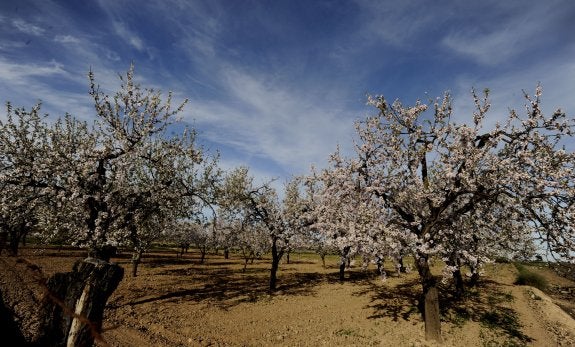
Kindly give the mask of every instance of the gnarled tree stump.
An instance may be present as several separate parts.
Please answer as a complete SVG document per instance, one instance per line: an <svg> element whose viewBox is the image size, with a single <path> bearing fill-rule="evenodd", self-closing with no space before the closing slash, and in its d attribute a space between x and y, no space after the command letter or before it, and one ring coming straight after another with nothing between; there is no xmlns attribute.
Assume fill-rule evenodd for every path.
<svg viewBox="0 0 575 347"><path fill-rule="evenodd" d="M39 337L38 344L44 346L92 346L94 339L100 339L101 328L104 308L107 301L122 279L124 271L119 265L93 258L88 258L75 264L72 272L55 274L47 282L48 293L43 300L41 310L43 334Z"/></svg>

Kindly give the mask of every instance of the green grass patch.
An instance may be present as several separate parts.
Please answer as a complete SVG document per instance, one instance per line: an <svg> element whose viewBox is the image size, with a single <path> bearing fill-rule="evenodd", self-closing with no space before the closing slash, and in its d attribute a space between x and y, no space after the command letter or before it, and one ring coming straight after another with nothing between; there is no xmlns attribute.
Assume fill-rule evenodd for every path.
<svg viewBox="0 0 575 347"><path fill-rule="evenodd" d="M362 336L352 328L343 328L336 331L335 334L339 336L353 336L357 337Z"/></svg>
<svg viewBox="0 0 575 347"><path fill-rule="evenodd" d="M548 283L546 279L541 275L530 270L521 264L515 263L515 267L517 268L518 272L516 279L515 284L520 285L527 285L532 286L539 289L543 291L547 289Z"/></svg>

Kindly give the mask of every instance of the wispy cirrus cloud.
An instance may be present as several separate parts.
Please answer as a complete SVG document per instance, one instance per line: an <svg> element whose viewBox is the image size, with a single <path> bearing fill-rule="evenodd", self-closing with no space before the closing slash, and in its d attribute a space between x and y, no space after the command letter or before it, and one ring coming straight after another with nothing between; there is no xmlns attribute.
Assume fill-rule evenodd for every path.
<svg viewBox="0 0 575 347"><path fill-rule="evenodd" d="M545 46L546 42L563 41L559 33L565 31L567 42L571 41L569 31L575 29L569 17L575 14L572 6L566 6L565 2L559 0L535 3L525 6L520 2L498 2L488 1L476 8L472 5L463 8L464 17L449 28L441 40L442 45L456 54L469 58L481 65L491 66L516 61L520 56L536 47ZM486 12L483 16L474 16L475 10Z"/></svg>
<svg viewBox="0 0 575 347"><path fill-rule="evenodd" d="M54 37L54 41L58 43L67 44L77 44L81 43L81 40L78 38L74 36L70 35L57 35Z"/></svg>
<svg viewBox="0 0 575 347"><path fill-rule="evenodd" d="M123 39L127 43L131 46L135 48L139 51L143 51L145 49L144 42L137 34L127 28L125 23L114 21L113 24L114 29L117 35Z"/></svg>
<svg viewBox="0 0 575 347"><path fill-rule="evenodd" d="M298 90L262 76L255 76L234 68L228 68L222 75L222 82L229 93L230 102L225 104L192 99L190 105L191 111L190 115L203 132L211 141L232 147L244 154L246 159L254 157L275 162L279 166L296 168L299 173L307 171L311 163L322 163L327 159L327 154L335 150L338 141L350 142L353 129L353 118L345 117L349 111L335 101L328 102L329 108L322 103L313 103L313 99L320 96L307 90Z"/></svg>
<svg viewBox="0 0 575 347"><path fill-rule="evenodd" d="M56 75L68 76L67 72L63 69L63 65L55 61L51 61L46 64L21 64L8 61L4 59L0 59L0 80L9 81L12 83L21 84L27 82L27 78L34 77L46 77Z"/></svg>
<svg viewBox="0 0 575 347"><path fill-rule="evenodd" d="M362 34L364 40L377 39L391 45L403 47L410 46L415 44L415 40L420 38L423 31L427 30L431 27L437 26L441 21L441 17L437 16L437 10L442 5L430 7L419 1L407 1L395 2L372 0L355 0L355 2L360 8L363 23Z"/></svg>
<svg viewBox="0 0 575 347"><path fill-rule="evenodd" d="M17 29L19 31L23 33L32 35L36 36L40 36L44 34L45 33L45 29L43 28L18 18L19 19L14 19L12 22L13 27Z"/></svg>
<svg viewBox="0 0 575 347"><path fill-rule="evenodd" d="M479 94L487 87L490 92L491 109L486 119L486 128L491 128L497 122L502 122L507 118L510 109L515 109L520 115L524 115L524 106L526 102L523 93L533 95L538 83L543 88L542 103L543 110L547 115L560 109L571 117L575 116L575 100L572 96L575 89L575 61L569 58L575 54L575 46L573 48L556 57L552 61L547 61L531 66L528 70L520 69L505 74L490 78L479 78L468 75L459 77L455 82L453 93L455 99L454 108L456 115L455 119L462 123L471 121L471 116L474 109L471 94L471 88L475 87Z"/></svg>
<svg viewBox="0 0 575 347"><path fill-rule="evenodd" d="M575 6L565 0L550 0L525 6L521 0L472 2L407 0L400 3L372 0L356 0L348 2L251 2L249 7L242 2L169 0L157 1L94 1L85 6L72 6L56 0L19 0L41 16L25 15L0 2L0 95L28 106L32 97L42 99L47 110L62 110L88 117L93 114L86 77L87 69L92 69L104 92L113 93L119 86L117 74L125 72L132 60L136 65L136 78L142 85L176 93L177 99L190 98L183 120L193 125L212 150L221 150L223 166L248 165L257 176L274 177L306 172L311 162L322 166L338 144L352 147L353 121L371 112L364 105L366 93L383 93L390 98L401 97L407 104L428 92L453 89L457 114L468 115L472 105L469 89L491 88L494 118L507 114L507 107L521 106L521 89L531 91L539 81L544 87L544 104L571 109L574 77L572 60L575 50L573 38ZM14 26L13 21L20 18L23 22Z"/></svg>

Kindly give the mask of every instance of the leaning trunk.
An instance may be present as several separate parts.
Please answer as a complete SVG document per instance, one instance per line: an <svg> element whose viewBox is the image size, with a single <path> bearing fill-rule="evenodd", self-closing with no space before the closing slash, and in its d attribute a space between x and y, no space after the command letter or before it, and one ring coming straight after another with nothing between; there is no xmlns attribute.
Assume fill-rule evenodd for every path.
<svg viewBox="0 0 575 347"><path fill-rule="evenodd" d="M423 289L422 298L420 303L422 307L422 312L425 324L425 330L426 340L432 340L442 344L440 318L439 301L436 281L430 270L427 255L418 255L417 266Z"/></svg>

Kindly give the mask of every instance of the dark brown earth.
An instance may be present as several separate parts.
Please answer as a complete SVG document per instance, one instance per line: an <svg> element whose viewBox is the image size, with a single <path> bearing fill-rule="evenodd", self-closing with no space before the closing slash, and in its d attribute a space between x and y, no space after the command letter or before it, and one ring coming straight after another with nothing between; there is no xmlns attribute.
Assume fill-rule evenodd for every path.
<svg viewBox="0 0 575 347"><path fill-rule="evenodd" d="M421 288L414 273L396 277L390 266L388 281L382 282L371 267L366 270L354 266L346 275L347 280L341 284L337 279L337 258L328 258L328 267L324 269L318 256L311 254L292 254L290 264L280 264L278 291L270 295L268 291L269 259L257 260L242 273L241 258L233 254L229 260L220 255L210 255L204 264L199 263L199 254L191 252L178 259L174 250L146 254L137 277L125 277L109 301L105 314L103 340L96 345L125 346L405 346L434 346L424 340L424 326L416 304ZM479 286L468 291L462 301L453 301L448 282L442 289L442 328L446 346L575 346L575 321L565 311L575 316L575 283L556 274L547 267L529 267L547 278L550 285L548 292L544 293L532 287L513 285L517 271L512 264L490 264ZM83 257L82 251L26 248L19 258L0 256L0 288L7 311L0 310L1 328L7 332L23 331L22 335L13 338L28 339L36 333L37 325L35 314L43 292L42 279L58 271L69 271L75 261ZM127 268L130 264L128 254L112 260ZM4 319L14 313L16 321ZM435 268L434 273L439 274L441 269Z"/></svg>

